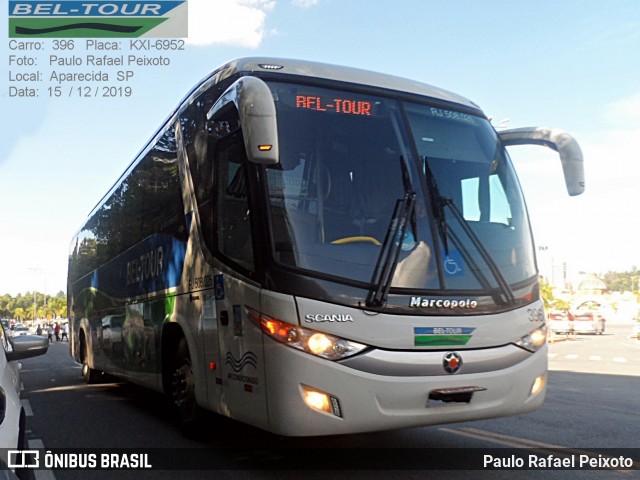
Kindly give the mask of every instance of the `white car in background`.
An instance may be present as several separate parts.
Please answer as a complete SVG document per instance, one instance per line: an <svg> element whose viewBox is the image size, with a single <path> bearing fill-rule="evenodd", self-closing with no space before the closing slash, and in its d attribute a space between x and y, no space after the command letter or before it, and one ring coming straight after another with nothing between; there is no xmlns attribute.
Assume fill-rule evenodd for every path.
<svg viewBox="0 0 640 480"><path fill-rule="evenodd" d="M21 324L18 324L14 326L14 327L11 331L13 336L29 335L30 333L29 328Z"/></svg>
<svg viewBox="0 0 640 480"><path fill-rule="evenodd" d="M25 439L26 432L25 425L26 416L20 398L21 385L19 360L41 355L47 352L49 344L48 339L44 337L31 335L17 335L10 337L1 325L0 328L0 457L1 461L8 464L7 449L26 449Z"/></svg>

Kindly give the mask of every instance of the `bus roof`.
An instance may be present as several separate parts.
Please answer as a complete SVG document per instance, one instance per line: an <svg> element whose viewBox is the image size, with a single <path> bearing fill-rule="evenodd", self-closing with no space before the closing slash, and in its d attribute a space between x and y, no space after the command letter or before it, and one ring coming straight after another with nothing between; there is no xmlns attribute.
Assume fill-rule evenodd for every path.
<svg viewBox="0 0 640 480"><path fill-rule="evenodd" d="M428 97L439 100L463 105L481 113L478 105L464 97L446 90L413 80L363 69L302 60L264 57L247 57L232 60L214 71L210 77L217 76L218 81L229 76L239 73L259 72L264 73L268 72L307 77L363 85Z"/></svg>

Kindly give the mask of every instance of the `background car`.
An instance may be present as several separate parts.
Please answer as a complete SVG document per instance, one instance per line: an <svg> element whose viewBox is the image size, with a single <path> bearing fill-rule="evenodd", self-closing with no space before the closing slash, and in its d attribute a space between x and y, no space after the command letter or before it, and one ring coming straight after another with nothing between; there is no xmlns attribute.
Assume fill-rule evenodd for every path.
<svg viewBox="0 0 640 480"><path fill-rule="evenodd" d="M603 334L605 330L605 326L606 320L599 311L577 311L573 316L576 333L590 333Z"/></svg>
<svg viewBox="0 0 640 480"><path fill-rule="evenodd" d="M21 324L17 324L12 330L12 336L29 335L30 333L29 328Z"/></svg>
<svg viewBox="0 0 640 480"><path fill-rule="evenodd" d="M569 333L569 325L568 316L567 312L563 311L551 311L549 314L549 328L553 333L560 334L565 334Z"/></svg>

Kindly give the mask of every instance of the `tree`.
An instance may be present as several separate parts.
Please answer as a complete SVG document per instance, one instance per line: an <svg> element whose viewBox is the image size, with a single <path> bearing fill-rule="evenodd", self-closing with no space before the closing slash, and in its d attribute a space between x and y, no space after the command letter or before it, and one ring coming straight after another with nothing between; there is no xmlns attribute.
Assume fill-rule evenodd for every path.
<svg viewBox="0 0 640 480"><path fill-rule="evenodd" d="M53 318L66 317L67 315L67 308L66 299L63 295L63 297L55 296L57 297L51 297L48 301L48 311L49 315Z"/></svg>
<svg viewBox="0 0 640 480"><path fill-rule="evenodd" d="M616 272L610 271L605 274L603 279L609 291L625 292L625 291L637 293L640 288L640 273L635 266L630 271L622 272Z"/></svg>
<svg viewBox="0 0 640 480"><path fill-rule="evenodd" d="M541 297L545 306L545 310L549 311L551 308L559 310L568 310L570 306L570 302L566 300L555 297L554 292L554 287L549 284L545 280L541 279L540 282L540 287Z"/></svg>
<svg viewBox="0 0 640 480"><path fill-rule="evenodd" d="M11 304L13 300L11 296L6 294L4 296L0 297L0 318L6 318L10 316L10 304Z"/></svg>
<svg viewBox="0 0 640 480"><path fill-rule="evenodd" d="M554 301L553 287L549 283L542 278L540 281L540 293L546 310L548 310L552 305Z"/></svg>
<svg viewBox="0 0 640 480"><path fill-rule="evenodd" d="M8 294L0 296L0 318L7 318L21 320L28 320L38 318L44 318L53 319L67 316L66 293L60 290L55 296L51 296L38 292L28 292L25 294L18 294L14 297ZM34 313L34 302L36 305L36 310Z"/></svg>

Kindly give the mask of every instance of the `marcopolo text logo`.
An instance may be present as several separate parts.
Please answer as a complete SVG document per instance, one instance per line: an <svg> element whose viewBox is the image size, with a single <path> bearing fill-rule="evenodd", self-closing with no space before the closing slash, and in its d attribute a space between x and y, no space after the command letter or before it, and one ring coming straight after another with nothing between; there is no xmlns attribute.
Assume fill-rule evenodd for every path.
<svg viewBox="0 0 640 480"><path fill-rule="evenodd" d="M9 37L86 38L133 38L140 37L165 38L187 38L187 0L60 0L56 1L28 0L9 0Z"/></svg>

